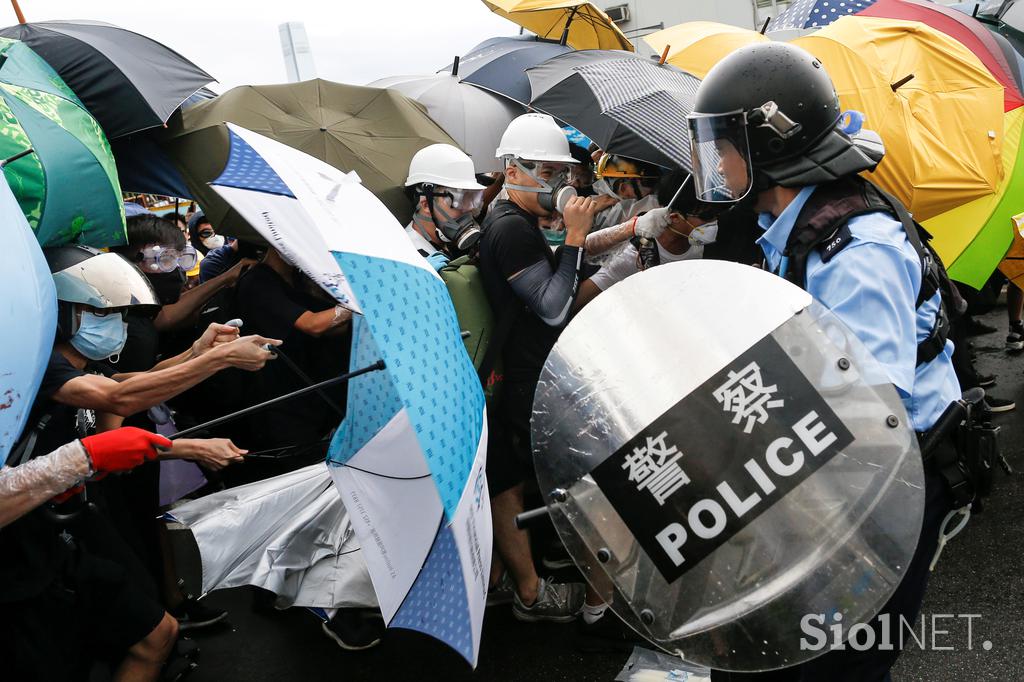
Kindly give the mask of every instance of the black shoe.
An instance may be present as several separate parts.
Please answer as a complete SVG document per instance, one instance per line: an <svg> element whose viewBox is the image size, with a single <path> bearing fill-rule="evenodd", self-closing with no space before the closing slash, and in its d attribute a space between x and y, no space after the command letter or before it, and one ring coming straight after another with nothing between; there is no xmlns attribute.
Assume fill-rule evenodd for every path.
<svg viewBox="0 0 1024 682"><path fill-rule="evenodd" d="M996 327L991 326L972 318L966 327L965 332L967 336L974 336L988 334L998 331Z"/></svg>
<svg viewBox="0 0 1024 682"><path fill-rule="evenodd" d="M346 608L339 610L331 620L323 623L322 628L325 634L343 649L350 651L357 651L369 649L378 645L383 635L385 627L379 612L369 613L367 609Z"/></svg>
<svg viewBox="0 0 1024 682"><path fill-rule="evenodd" d="M207 607L193 599L185 599L171 614L178 620L180 632L210 626L226 618L229 613L225 610Z"/></svg>
<svg viewBox="0 0 1024 682"><path fill-rule="evenodd" d="M998 413L1011 411L1015 409L1015 401L996 397L987 394L984 399L985 406L989 412Z"/></svg>
<svg viewBox="0 0 1024 682"><path fill-rule="evenodd" d="M978 381L977 386L983 388L987 388L992 386L996 384L997 380L997 375L993 374L991 375L979 375L977 378Z"/></svg>
<svg viewBox="0 0 1024 682"><path fill-rule="evenodd" d="M585 653L630 652L636 644L641 644L645 641L610 610L606 610L598 620L588 625L582 618L578 621L576 643L577 649Z"/></svg>

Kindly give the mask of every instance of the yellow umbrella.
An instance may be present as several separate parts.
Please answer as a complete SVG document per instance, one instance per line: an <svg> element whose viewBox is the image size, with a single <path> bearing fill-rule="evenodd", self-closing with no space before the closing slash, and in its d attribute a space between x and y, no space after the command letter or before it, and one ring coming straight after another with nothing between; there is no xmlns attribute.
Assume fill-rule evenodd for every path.
<svg viewBox="0 0 1024 682"><path fill-rule="evenodd" d="M886 146L886 157L869 178L900 199L921 221L976 199L997 193L1002 175L1000 152L1003 142L1003 88L974 54L954 39L919 22L847 15L817 32L791 41L819 58L835 84L842 107L866 114L865 127L878 132Z"/></svg>
<svg viewBox="0 0 1024 682"><path fill-rule="evenodd" d="M1024 213L1012 217L1013 229L1013 241L1009 251L999 266L1000 271L1019 288L1024 288Z"/></svg>
<svg viewBox="0 0 1024 682"><path fill-rule="evenodd" d="M679 24L656 32L644 37L644 41L658 54L663 54L666 47L669 48L667 62L700 78L704 77L709 70L723 58L740 47L761 42L769 42L768 38L760 33L752 30L715 22L701 21L694 21Z"/></svg>
<svg viewBox="0 0 1024 682"><path fill-rule="evenodd" d="M613 49L634 51L634 47L617 26L603 11L589 2L581 0L483 0L484 4L493 12L532 32L541 38L560 41L576 49Z"/></svg>

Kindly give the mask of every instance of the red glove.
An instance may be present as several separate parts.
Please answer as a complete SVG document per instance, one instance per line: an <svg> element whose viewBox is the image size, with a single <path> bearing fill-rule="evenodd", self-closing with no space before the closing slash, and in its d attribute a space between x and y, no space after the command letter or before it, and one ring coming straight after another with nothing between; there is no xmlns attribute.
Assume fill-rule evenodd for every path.
<svg viewBox="0 0 1024 682"><path fill-rule="evenodd" d="M81 441L91 460L95 474L103 474L129 470L147 461L157 458L157 447L170 448L172 444L166 437L134 427L123 427L118 429L83 438Z"/></svg>

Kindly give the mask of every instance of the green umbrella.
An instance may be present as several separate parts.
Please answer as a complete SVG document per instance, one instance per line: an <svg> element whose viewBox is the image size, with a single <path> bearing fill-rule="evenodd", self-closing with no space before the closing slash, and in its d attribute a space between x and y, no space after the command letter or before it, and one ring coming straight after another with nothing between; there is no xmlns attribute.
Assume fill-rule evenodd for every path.
<svg viewBox="0 0 1024 682"><path fill-rule="evenodd" d="M101 247L123 244L126 240L123 207L114 159L102 130L75 95L49 66L29 48L19 41L0 38L0 159L8 159L31 148L34 152L4 165L4 173L39 243L45 248L74 242Z"/></svg>
<svg viewBox="0 0 1024 682"><path fill-rule="evenodd" d="M230 146L225 122L231 122L305 152L343 171L356 171L363 182L403 224L411 218L412 204L404 190L410 159L420 149L436 142L457 145L427 114L422 105L394 90L348 85L318 79L296 83L264 86L240 86L172 117L167 130L156 133L162 147L181 172L191 192L220 233L261 239L255 231L209 187L208 182L219 176L226 164Z"/></svg>

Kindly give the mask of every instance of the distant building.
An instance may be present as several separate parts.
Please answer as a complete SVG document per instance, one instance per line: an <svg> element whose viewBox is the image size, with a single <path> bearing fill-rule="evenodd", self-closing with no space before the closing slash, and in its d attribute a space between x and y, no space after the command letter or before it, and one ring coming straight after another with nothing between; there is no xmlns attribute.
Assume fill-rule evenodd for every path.
<svg viewBox="0 0 1024 682"><path fill-rule="evenodd" d="M688 21L712 21L759 30L766 19L776 16L789 6L789 0L594 0L617 24L627 37L644 50L651 52L639 38L655 31Z"/></svg>
<svg viewBox="0 0 1024 682"><path fill-rule="evenodd" d="M315 67L307 35L303 23L299 22L290 22L279 25L279 31L286 70L288 82L295 82L312 79L316 77Z"/></svg>

